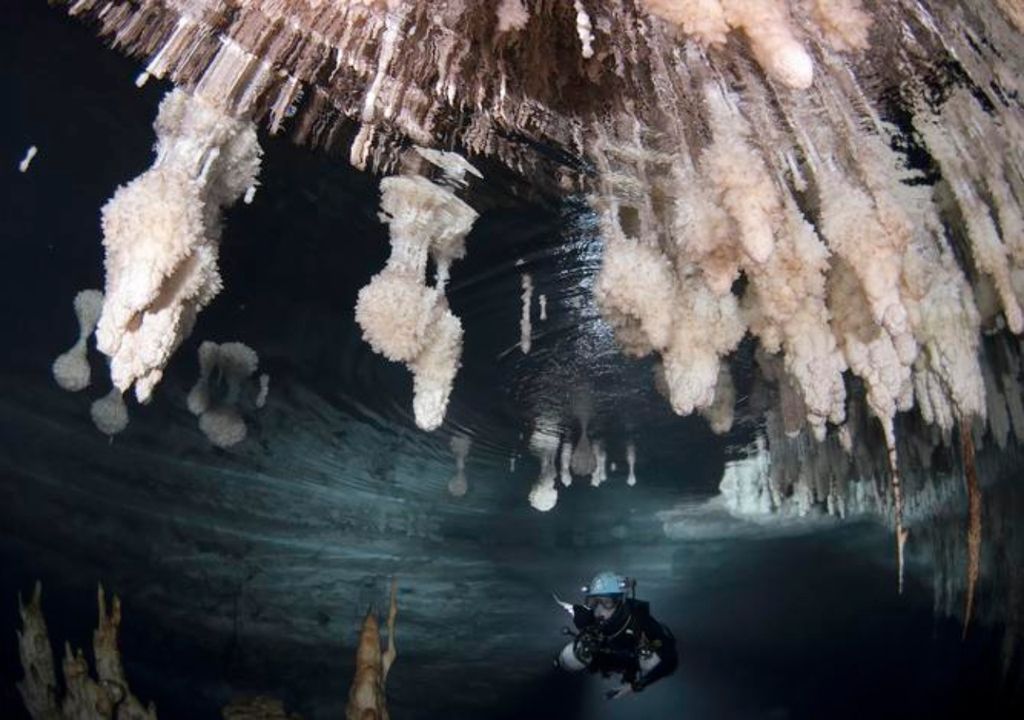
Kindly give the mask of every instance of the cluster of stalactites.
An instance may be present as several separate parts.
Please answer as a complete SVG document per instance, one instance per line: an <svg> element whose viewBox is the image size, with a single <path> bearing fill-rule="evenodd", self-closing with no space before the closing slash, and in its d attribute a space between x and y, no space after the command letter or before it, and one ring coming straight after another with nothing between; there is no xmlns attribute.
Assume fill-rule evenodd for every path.
<svg viewBox="0 0 1024 720"><path fill-rule="evenodd" d="M1023 40L995 10L981 11L995 44L990 68L973 58L963 66L978 79L929 77L936 69L913 64L923 50L969 54L952 16L933 17L920 5L906 23L915 30L897 51L906 72L922 72L905 83L904 109L910 113L916 138L941 174L939 182L906 169L906 159L894 150L908 141L880 119L890 109L858 80L854 67L818 48L823 63L816 81L799 93L783 94L755 73L745 72L737 84L714 72L694 73L682 120L665 120L657 133L632 117L594 128L598 182L591 200L604 232L605 256L596 288L597 301L626 354L658 356L657 382L677 413L702 412L719 431L729 428L722 404L734 402L725 363L746 332L758 339L758 366L779 385L777 406L787 435L798 436L806 427L817 440L850 436L846 414L849 379L863 382L866 406L880 424L884 446L900 564L907 535L895 428L897 413L914 409L948 441L954 427L987 417L986 380L979 354L981 331L1024 331L1024 152L1024 117L1007 97L1020 91L1018 54ZM928 82L952 82L942 98L924 92ZM677 9L717 3L656 3ZM978 87L992 88L992 101Z"/></svg>
<svg viewBox="0 0 1024 720"><path fill-rule="evenodd" d="M557 503L559 490L557 482L566 489L573 484L574 476L588 479L591 487L599 487L609 479L609 473L617 470L616 462L612 461L602 439L592 438L588 427L589 417L586 413L578 414L580 430L574 445L572 429L562 433L554 422L542 418L538 420L529 441L530 451L540 462L540 472L529 494L529 502L536 509L543 512L553 509ZM637 449L634 441L629 439L626 449L626 485L631 487L637 484L636 468Z"/></svg>
<svg viewBox="0 0 1024 720"><path fill-rule="evenodd" d="M1021 139L1024 122L1012 103L988 103L964 87L956 87L934 108L919 94L906 99L916 130L943 177L936 185L904 169L904 158L892 150L898 131L878 121L882 113L843 63L831 62L813 87L782 102L756 76L747 74L742 95L733 94L720 81L704 82L700 101L690 101L685 126L710 128L708 136L677 136L668 153L663 136L652 146L649 131L624 122L614 133L599 131L599 184L592 203L602 218L606 250L596 296L626 353L660 355L660 379L677 413L709 410L722 375L715 371L746 331L757 337L766 357L780 358L787 408L792 433L806 424L818 439L844 422L847 372L863 380L870 409L882 424L887 445L893 447L894 415L916 406L925 420L948 434L957 420L986 416L984 380L978 354L981 329L1024 330L1024 225ZM998 62L985 83L1003 94L1019 89L1005 61ZM998 29L1001 17L990 13L986 19Z"/></svg>
<svg viewBox="0 0 1024 720"><path fill-rule="evenodd" d="M658 115L662 74L677 65L681 47L692 45L717 53L724 47L743 48L734 65L742 68L751 56L767 77L787 88L808 88L816 74L815 46L819 43L842 53L868 47L873 19L857 0L577 0L558 4L505 0L447 2L371 0L325 3L308 0L253 0L238 8L225 0L66 1L74 15L93 18L112 43L147 62L139 84L152 76L170 79L224 105L233 114L266 118L272 132L289 127L299 139L318 145L335 145L353 120L360 128L349 150L353 165L391 171L408 140L424 146L464 147L472 152L497 155L512 168L523 170L549 165L513 138L519 136L584 152L588 142L581 130L610 108Z"/></svg>
<svg viewBox="0 0 1024 720"><path fill-rule="evenodd" d="M422 429L433 430L441 425L460 363L463 331L461 322L448 307L445 290L451 264L465 255L465 240L478 214L449 188L419 175L401 175L384 178L381 182L381 218L390 228L391 254L385 267L359 292L355 315L364 337L374 350L392 361L404 363L414 375L413 407L416 424ZM444 172L449 184L461 184L465 171L480 174L458 155L421 150L420 154ZM427 259L433 259L436 270L434 285L427 282Z"/></svg>
<svg viewBox="0 0 1024 720"><path fill-rule="evenodd" d="M720 487L725 506L738 517L765 522L828 514L841 519L853 516L881 517L893 526L901 545L912 533L919 538L936 516L950 513L967 518L966 547L966 597L964 617L969 621L981 571L982 493L979 476L992 481L1006 474L1004 458L1013 463L1016 453L1005 453L1011 432L1018 442L1024 441L1024 381L1020 360L1024 343L1004 333L988 339L980 356L985 378L988 425L979 417L961 421L956 434L945 433L918 415L908 414L900 417L900 433L894 433L894 444L889 447L885 428L875 421L868 390L863 388L850 395L845 425L821 442L799 431L801 418L786 411L794 406L794 390L779 371L779 361L761 358L749 399L753 406L766 409L763 427L744 458L727 463ZM900 479L900 493L885 491L894 474ZM901 588L903 576L903 554L901 546L897 556Z"/></svg>

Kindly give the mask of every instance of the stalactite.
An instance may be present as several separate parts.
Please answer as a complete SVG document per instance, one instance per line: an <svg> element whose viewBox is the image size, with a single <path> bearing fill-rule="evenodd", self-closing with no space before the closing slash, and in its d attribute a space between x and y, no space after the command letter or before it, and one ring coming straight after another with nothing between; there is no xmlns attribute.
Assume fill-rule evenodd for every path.
<svg viewBox="0 0 1024 720"><path fill-rule="evenodd" d="M533 287L532 278L529 273L523 273L521 277L522 292L521 297L521 306L522 304L520 327L520 349L523 354L528 354L531 348L532 338L531 311Z"/></svg>
<svg viewBox="0 0 1024 720"><path fill-rule="evenodd" d="M963 637L966 637L971 620L976 589L980 572L982 532L982 497L976 469L974 443L971 437L970 425L962 420L960 426L960 439L964 477L968 501L967 557L966 574L966 590L963 626Z"/></svg>
<svg viewBox="0 0 1024 720"><path fill-rule="evenodd" d="M594 470L591 474L591 487L598 487L606 481L607 477L607 454L600 440L596 440L593 444Z"/></svg>
<svg viewBox="0 0 1024 720"><path fill-rule="evenodd" d="M529 440L530 451L538 458L540 465L540 472L529 494L528 500L533 508L544 513L555 507L558 499L556 457L559 445L559 438L553 423L540 419L537 424Z"/></svg>
<svg viewBox="0 0 1024 720"><path fill-rule="evenodd" d="M198 314L220 291L222 283L217 264L221 230L220 211L234 203L253 182L260 166L260 151L253 124L231 116L180 89L166 95L154 125L158 136L154 166L118 190L102 209L107 289L96 333L98 348L110 357L111 376L116 387L125 392L133 383L138 401L147 402L173 352L192 331Z"/></svg>
<svg viewBox="0 0 1024 720"><path fill-rule="evenodd" d="M631 487L636 485L637 480L635 472L636 460L636 446L631 440L627 446L627 460L628 468L627 485Z"/></svg>
<svg viewBox="0 0 1024 720"><path fill-rule="evenodd" d="M472 444L471 438L462 434L453 436L450 442L450 446L455 460L456 468L455 474L448 484L448 490L450 494L456 497L462 497L468 492L468 482L465 473L465 465L468 454Z"/></svg>
<svg viewBox="0 0 1024 720"><path fill-rule="evenodd" d="M451 263L465 255L464 241L478 214L449 189L418 175L390 176L381 181L382 218L390 227L391 254L385 268L360 290L356 307L356 320L362 329L364 338L374 350L392 361L405 363L413 373L414 383L413 409L417 425L426 430L435 430L443 421L462 351L462 323L449 309L444 291ZM449 183L464 184L463 175L468 165L462 158L446 153L425 155L427 159L442 170ZM428 285L426 278L428 256L434 260L438 272L434 286Z"/></svg>
<svg viewBox="0 0 1024 720"><path fill-rule="evenodd" d="M571 442L571 438L567 435L563 440L559 453L559 477L560 481L564 487L568 487L572 485L572 476L571 467L573 447Z"/></svg>
<svg viewBox="0 0 1024 720"><path fill-rule="evenodd" d="M234 700L222 709L221 716L224 720L302 720L298 714L287 713L284 705L280 700L263 696L258 696L250 698L240 698Z"/></svg>
<svg viewBox="0 0 1024 720"><path fill-rule="evenodd" d="M19 162L18 167L20 173L26 173L29 169L32 162L38 153L38 148L34 144L27 149L21 161Z"/></svg>
<svg viewBox="0 0 1024 720"><path fill-rule="evenodd" d="M247 434L247 426L242 414L243 402L247 400L243 395L258 367L258 356L254 350L243 343L233 342L219 344L204 340L198 351L200 375L187 397L187 406L190 412L198 417L199 428L211 443L218 447L229 447L243 441ZM254 407L258 394L252 402Z"/></svg>
<svg viewBox="0 0 1024 720"><path fill-rule="evenodd" d="M88 340L95 330L103 304L103 294L97 290L83 290L76 294L73 304L79 327L79 338L70 349L56 358L52 367L53 376L60 387L68 391L76 392L89 386L91 379L91 372L87 356Z"/></svg>
<svg viewBox="0 0 1024 720"><path fill-rule="evenodd" d="M122 392L115 387L105 396L93 402L90 407L90 415L96 428L105 435L112 436L124 431L129 423L128 411L124 401Z"/></svg>

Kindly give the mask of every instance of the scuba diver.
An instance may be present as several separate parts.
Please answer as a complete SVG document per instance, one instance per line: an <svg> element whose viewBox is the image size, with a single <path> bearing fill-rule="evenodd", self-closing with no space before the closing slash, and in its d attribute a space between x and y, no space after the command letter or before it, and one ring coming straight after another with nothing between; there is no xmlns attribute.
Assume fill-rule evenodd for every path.
<svg viewBox="0 0 1024 720"><path fill-rule="evenodd" d="M612 572L600 572L585 589L584 605L566 603L555 597L556 602L572 615L578 633L564 627L563 632L575 638L564 647L555 661L556 666L570 672L577 672L585 669L607 677L613 673L622 674L622 686L605 694L608 699L616 699L641 690L674 671L678 663L675 640L670 630L651 615L648 602L635 599L636 581Z"/></svg>

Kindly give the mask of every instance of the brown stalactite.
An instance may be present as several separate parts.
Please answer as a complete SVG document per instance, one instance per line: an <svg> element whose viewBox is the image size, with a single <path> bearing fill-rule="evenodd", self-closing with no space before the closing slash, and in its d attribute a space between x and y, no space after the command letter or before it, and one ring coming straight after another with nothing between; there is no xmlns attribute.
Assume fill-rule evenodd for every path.
<svg viewBox="0 0 1024 720"><path fill-rule="evenodd" d="M971 434L971 428L968 422L960 420L960 435L965 483L967 492L968 504L967 559L967 577L963 632L963 637L966 638L973 611L975 590L979 579L982 535L982 498L976 470L974 443Z"/></svg>

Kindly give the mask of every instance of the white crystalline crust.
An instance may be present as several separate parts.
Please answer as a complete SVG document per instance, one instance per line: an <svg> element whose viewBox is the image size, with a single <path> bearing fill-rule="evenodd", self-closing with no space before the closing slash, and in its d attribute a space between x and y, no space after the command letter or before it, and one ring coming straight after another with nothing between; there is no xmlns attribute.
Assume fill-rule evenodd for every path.
<svg viewBox="0 0 1024 720"><path fill-rule="evenodd" d="M462 324L448 307L443 290L451 263L465 255L464 241L478 214L449 190L419 176L392 176L381 181L381 217L390 227L391 254L385 268L360 290L354 315L365 339L374 350L390 360L406 364L414 376L413 410L416 423L421 429L434 430L442 424L460 360L462 347ZM434 285L427 284L427 258L433 259L438 270Z"/></svg>
<svg viewBox="0 0 1024 720"><path fill-rule="evenodd" d="M97 330L97 347L109 356L113 384L124 392L134 385L137 400L147 402L172 353L191 332L198 314L220 291L222 282L217 266L221 209L235 202L254 182L259 169L260 151L253 123L235 119L180 89L166 95L154 126L157 134L156 158L152 167L127 185L120 187L103 209L106 285L105 301Z"/></svg>

